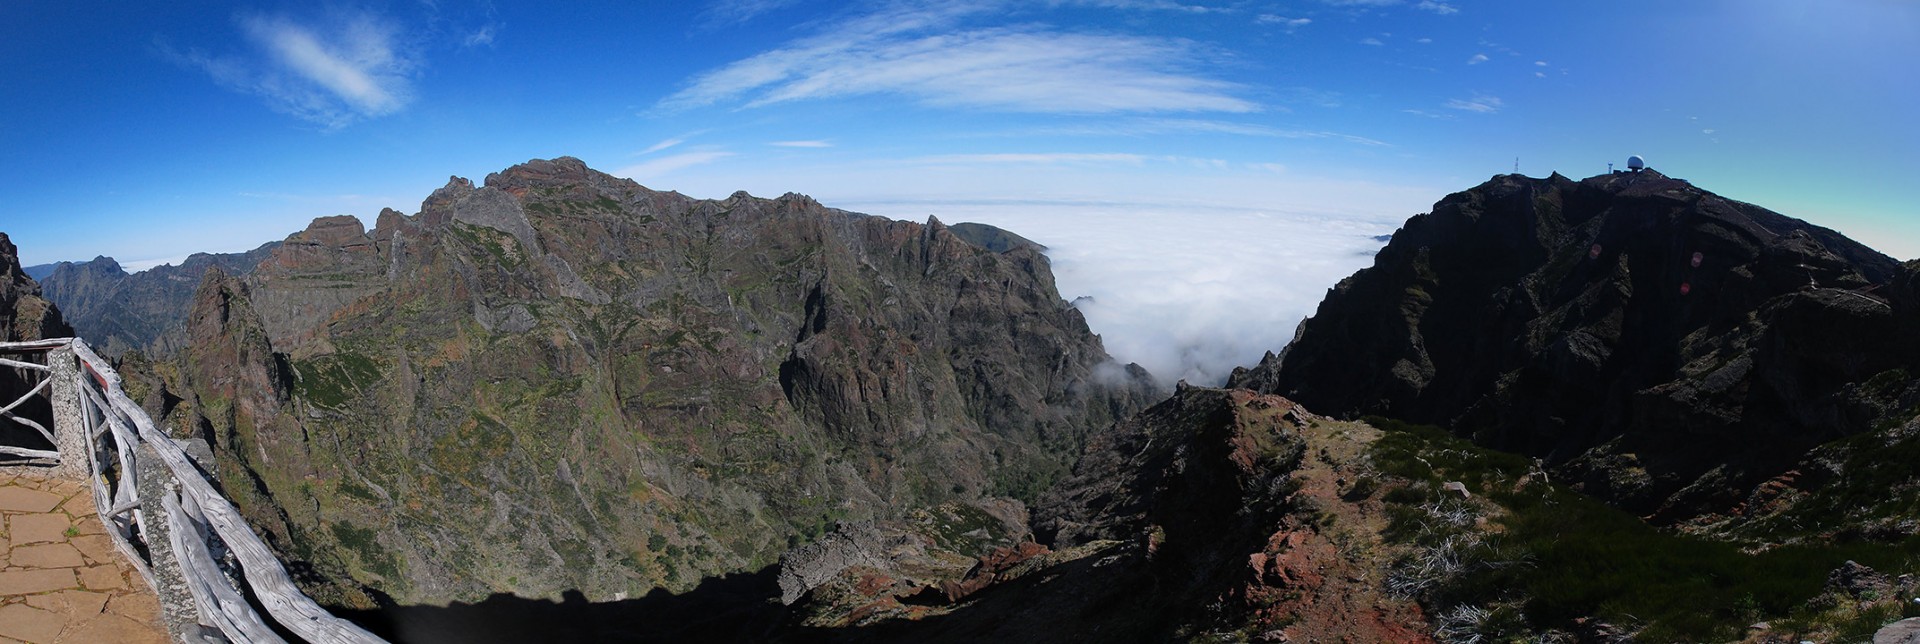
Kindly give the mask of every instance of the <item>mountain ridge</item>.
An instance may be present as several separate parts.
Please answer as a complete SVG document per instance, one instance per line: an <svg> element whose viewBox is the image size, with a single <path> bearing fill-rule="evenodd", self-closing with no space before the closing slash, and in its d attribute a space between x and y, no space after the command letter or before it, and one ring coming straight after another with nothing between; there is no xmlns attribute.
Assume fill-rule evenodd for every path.
<svg viewBox="0 0 1920 644"><path fill-rule="evenodd" d="M454 176L411 216L387 209L369 231L351 217L323 218L291 236L245 277L209 270L186 328L196 350L156 359L148 404L176 433L207 438L228 468L225 480L254 482L238 502L291 558L307 562L340 587L330 598L353 606L364 587L406 603L470 600L496 591L543 597L574 589L600 599L768 565L790 546L822 535L836 522L886 517L948 501L1033 496L1066 471L1085 434L1144 405L1154 390L1144 371L1112 363L1079 314L1058 298L1045 257L1027 246L996 252L966 242L938 221L901 222L830 209L803 195L698 200L613 178L565 157L519 164L474 183ZM253 386L234 388L232 373L258 374ZM464 519L472 507L488 520Z"/></svg>
<svg viewBox="0 0 1920 644"><path fill-rule="evenodd" d="M132 349L167 353L184 346L183 325L201 276L212 267L243 275L252 271L281 242L269 242L244 253L194 253L178 264L167 264L128 274L113 257L99 256L85 262L60 262L47 265L46 276L39 279L45 296L75 320L76 331L105 355L117 357Z"/></svg>
<svg viewBox="0 0 1920 644"><path fill-rule="evenodd" d="M1399 229L1371 266L1336 285L1286 349L1236 373L1230 383L1293 397L1313 408L1336 414L1376 414L1448 426L1489 446L1540 456L1593 493L1667 523L1709 518L1734 509L1740 491L1779 474L1812 447L1912 415L1917 388L1909 379L1885 375L1886 391L1867 391L1869 381L1917 362L1920 345L1897 330L1915 321L1911 268L1825 228L1720 196L1650 170L1587 178L1497 176L1476 188L1449 196Z"/></svg>
<svg viewBox="0 0 1920 644"><path fill-rule="evenodd" d="M1115 364L1055 288L1041 248L998 228L893 221L830 209L801 194L702 200L648 190L565 158L514 165L476 184L454 176L412 215L384 209L371 231L351 217L320 218L267 253L247 275L207 265L182 323L183 348L167 356L128 351L121 367L132 393L176 436L207 440L223 487L317 598L381 633L423 640L720 638L783 641L1377 640L1548 639L1567 641L1841 639L1909 610L1920 493L1915 340L1898 334L1920 320L1920 262L1897 263L1830 231L1648 171L1587 178L1497 176L1407 221L1368 268L1338 284L1285 350L1233 375L1234 389L1181 386L1161 400L1143 370ZM58 316L17 277L0 297ZM1279 393L1316 401L1359 421L1330 419Z"/></svg>

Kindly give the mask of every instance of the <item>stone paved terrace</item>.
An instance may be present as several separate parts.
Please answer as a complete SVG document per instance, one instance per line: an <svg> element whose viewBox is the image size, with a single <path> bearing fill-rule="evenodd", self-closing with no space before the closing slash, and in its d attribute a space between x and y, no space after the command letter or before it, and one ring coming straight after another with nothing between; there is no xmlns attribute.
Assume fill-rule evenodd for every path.
<svg viewBox="0 0 1920 644"><path fill-rule="evenodd" d="M96 513L90 491L85 482L0 472L0 644L105 643L162 643L170 641L160 620L158 601L147 583L116 549Z"/></svg>

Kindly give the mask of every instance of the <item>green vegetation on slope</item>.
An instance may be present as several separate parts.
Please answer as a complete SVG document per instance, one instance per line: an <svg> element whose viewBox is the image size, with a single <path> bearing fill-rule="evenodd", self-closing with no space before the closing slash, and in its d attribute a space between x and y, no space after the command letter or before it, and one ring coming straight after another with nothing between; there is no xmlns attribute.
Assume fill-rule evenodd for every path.
<svg viewBox="0 0 1920 644"><path fill-rule="evenodd" d="M1656 529L1633 516L1578 493L1546 482L1523 457L1481 448L1434 428L1374 417L1366 421L1389 432L1372 449L1370 456L1382 473L1407 480L1404 486L1388 490L1383 499L1394 505L1396 521L1389 537L1433 546L1450 541L1471 546L1452 548L1461 572L1422 589L1421 598L1436 615L1460 606L1519 608L1530 630L1567 629L1581 616L1639 628L1643 641L1722 641L1738 639L1746 626L1760 619L1788 617L1779 628L1810 629L1833 624L1842 635L1870 629L1899 616L1894 608L1859 610L1823 598L1829 573L1850 559L1890 575L1920 572L1920 536L1895 544L1859 542L1785 546L1747 553L1739 545ZM1446 481L1462 481L1477 497L1494 503L1485 526L1431 520L1461 500L1444 498L1439 488ZM1515 620L1492 639L1527 635L1512 630Z"/></svg>

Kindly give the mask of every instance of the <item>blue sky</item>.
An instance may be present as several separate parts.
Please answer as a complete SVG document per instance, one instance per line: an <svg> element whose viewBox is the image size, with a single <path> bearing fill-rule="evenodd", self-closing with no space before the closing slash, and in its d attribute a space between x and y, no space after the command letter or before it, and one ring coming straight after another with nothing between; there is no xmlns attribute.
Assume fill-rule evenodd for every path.
<svg viewBox="0 0 1920 644"><path fill-rule="evenodd" d="M974 219L1041 230L1087 262L1169 262L1179 250L1222 256L1304 253L1277 231L1347 230L1362 240L1495 173L1593 175L1637 152L1658 169L1718 192L1835 228L1899 258L1919 258L1920 130L1910 119L1920 93L1920 4L1901 0L1550 3L1449 0L1140 0L811 2L806 0L729 0L552 6L440 0L378 3L9 3L0 41L6 99L0 107L0 230L12 235L28 264L111 255L136 268L202 251L237 251L287 235L318 215L354 214L369 222L382 206L410 212L451 174L476 178L528 159L567 155L648 186L706 197L804 192L830 205L904 218ZM1110 258L1087 231L1117 222L1192 221L1173 230L1226 236L1128 247L1161 256ZM1287 279L1307 309L1331 280L1366 263L1362 252L1336 242L1317 269ZM1305 226L1245 229L1271 216Z"/></svg>

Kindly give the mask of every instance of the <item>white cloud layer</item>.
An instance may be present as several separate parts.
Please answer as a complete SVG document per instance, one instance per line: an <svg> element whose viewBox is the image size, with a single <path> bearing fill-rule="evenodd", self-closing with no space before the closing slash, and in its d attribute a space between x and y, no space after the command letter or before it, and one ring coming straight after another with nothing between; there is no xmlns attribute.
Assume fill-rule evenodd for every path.
<svg viewBox="0 0 1920 644"><path fill-rule="evenodd" d="M670 111L743 101L748 108L796 101L880 94L903 96L931 106L1043 113L1212 112L1253 112L1260 106L1234 95L1242 87L1199 74L1206 62L1198 47L1185 40L1104 33L1078 33L1040 25L968 29L960 26L964 17L991 8L994 3L914 6L855 18L815 36L738 61L695 77L688 87L660 101L659 108ZM1128 5L1158 5L1167 3L1117 3Z"/></svg>
<svg viewBox="0 0 1920 644"><path fill-rule="evenodd" d="M1372 236L1391 233L1399 220L1269 210L1177 207L1115 203L1040 203L1034 204L952 203L893 206L875 203L882 212L933 212L945 223L973 221L996 225L1046 245L1063 299L1089 298L1076 305L1117 360L1139 363L1166 385L1183 379L1195 384L1221 385L1235 366L1251 366L1267 351L1277 351L1289 341L1298 322L1313 311L1329 286L1371 262L1371 254L1383 244Z"/></svg>
<svg viewBox="0 0 1920 644"><path fill-rule="evenodd" d="M272 109L336 130L359 120L387 115L401 110L412 101L411 76L418 65L399 40L397 25L371 13L342 14L320 24L303 24L285 16L245 15L238 20L240 32L255 51L249 56L215 56L195 49L181 54L161 43L162 52L183 65L200 69L226 88L262 97Z"/></svg>

